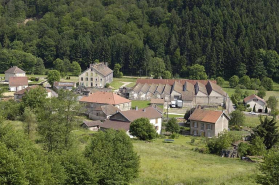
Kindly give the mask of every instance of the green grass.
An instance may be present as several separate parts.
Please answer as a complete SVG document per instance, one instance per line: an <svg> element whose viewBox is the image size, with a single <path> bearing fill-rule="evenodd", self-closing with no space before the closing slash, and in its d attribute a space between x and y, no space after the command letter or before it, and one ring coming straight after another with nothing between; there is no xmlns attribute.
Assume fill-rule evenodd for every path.
<svg viewBox="0 0 279 185"><path fill-rule="evenodd" d="M126 86L129 87L133 87L135 85L137 78L133 77L125 77L121 78L113 78L113 82L109 85L114 89L119 89L123 84L123 82L133 82L130 84Z"/></svg>
<svg viewBox="0 0 279 185"><path fill-rule="evenodd" d="M223 184L256 184L252 175L256 172L256 164L252 163L243 162L238 159L221 158L220 156L199 153L192 150L195 146L190 145L191 137L180 136L180 138L175 140L173 143L163 143L163 139L158 139L151 143L146 143L142 141L134 140L134 148L140 156L141 162L140 173L139 178L136 179L131 183L135 185L148 184L177 184L181 183L186 184Z"/></svg>
<svg viewBox="0 0 279 185"><path fill-rule="evenodd" d="M179 115L169 114L168 116L169 118L173 118L182 117L183 119L184 115ZM167 115L163 115L166 117L167 117Z"/></svg>
<svg viewBox="0 0 279 185"><path fill-rule="evenodd" d="M137 106L139 109L148 107L150 103L150 101L138 100L132 100L132 107L133 109Z"/></svg>

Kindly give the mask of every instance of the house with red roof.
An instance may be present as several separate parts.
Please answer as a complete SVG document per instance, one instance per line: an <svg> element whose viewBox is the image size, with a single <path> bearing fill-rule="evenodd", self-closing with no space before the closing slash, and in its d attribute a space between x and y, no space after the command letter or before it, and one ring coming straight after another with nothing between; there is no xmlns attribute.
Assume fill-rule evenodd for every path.
<svg viewBox="0 0 279 185"><path fill-rule="evenodd" d="M254 106L257 113L258 112L264 112L266 107L266 101L258 96L254 94L251 95L247 97L243 99L245 100L243 100L245 104L250 106L250 109L251 107L253 111Z"/></svg>
<svg viewBox="0 0 279 185"><path fill-rule="evenodd" d="M228 130L229 119L231 119L222 111L211 110L199 109L195 109L195 110L190 116L188 120L190 120L190 134L194 136L199 136L210 137L219 136L217 135L225 130Z"/></svg>
<svg viewBox="0 0 279 185"><path fill-rule="evenodd" d="M15 92L19 91L28 87L28 77L9 77L9 87L10 91Z"/></svg>
<svg viewBox="0 0 279 185"><path fill-rule="evenodd" d="M131 100L124 98L112 92L103 92L97 91L99 92L96 92L87 96L82 97L79 101L80 103L84 104L87 110L86 114L90 115L94 111L96 112L97 109L104 105L112 105L121 111L131 110Z"/></svg>

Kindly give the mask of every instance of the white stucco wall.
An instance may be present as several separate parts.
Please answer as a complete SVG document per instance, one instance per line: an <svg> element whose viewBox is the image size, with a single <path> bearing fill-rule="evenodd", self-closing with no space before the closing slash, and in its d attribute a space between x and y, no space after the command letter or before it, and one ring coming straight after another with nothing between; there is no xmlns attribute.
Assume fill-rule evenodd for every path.
<svg viewBox="0 0 279 185"><path fill-rule="evenodd" d="M225 117L227 116L222 115L222 117L221 115L215 124L215 136L219 136L217 135L225 130L228 130L228 122L229 122L227 118Z"/></svg>
<svg viewBox="0 0 279 185"><path fill-rule="evenodd" d="M14 87L13 86L9 87L10 89L10 91L14 92L19 91L28 87L29 86L22 86Z"/></svg>
<svg viewBox="0 0 279 185"><path fill-rule="evenodd" d="M150 119L150 123L155 127L157 126L159 128L155 131L159 134L161 134L162 124L162 118L158 118L156 119ZM157 119L157 124L156 122Z"/></svg>
<svg viewBox="0 0 279 185"><path fill-rule="evenodd" d="M259 100L260 101L254 101L252 100L247 103L248 104L249 104L251 109L253 110L254 105L256 105L255 108L257 113L258 111L258 109L262 109L263 113L265 110L265 103Z"/></svg>

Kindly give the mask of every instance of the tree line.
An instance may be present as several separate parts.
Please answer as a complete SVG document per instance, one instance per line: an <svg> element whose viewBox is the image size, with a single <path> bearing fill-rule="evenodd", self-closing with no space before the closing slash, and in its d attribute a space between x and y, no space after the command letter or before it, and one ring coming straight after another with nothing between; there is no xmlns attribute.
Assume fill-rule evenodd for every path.
<svg viewBox="0 0 279 185"><path fill-rule="evenodd" d="M117 62L121 67L121 71L126 75L148 75L161 76L170 74L174 77L191 77L190 67L198 64L204 67L206 74L208 78L215 78L219 76L228 79L235 74L241 77L245 75L255 78L262 78L266 76L273 79L277 79L279 62L278 57L279 40L278 27L278 12L279 2L270 0L253 1L249 2L238 0L233 1L225 0L193 0L185 1L179 0L167 1L145 0L98 0L94 1L84 0L80 1L76 0L40 1L33 0L25 1L21 0L13 1L0 0L0 52L7 54L0 56L0 72L6 70L8 66L18 64L31 73L37 71L27 64L29 60L25 59L25 53L31 54L27 58L35 57L32 61L38 66L42 66L42 60L45 68L53 68L56 59L78 62L83 70L96 59L103 62L108 62L112 69ZM19 54L16 58L8 56L15 52ZM162 74L166 70L168 74Z"/></svg>

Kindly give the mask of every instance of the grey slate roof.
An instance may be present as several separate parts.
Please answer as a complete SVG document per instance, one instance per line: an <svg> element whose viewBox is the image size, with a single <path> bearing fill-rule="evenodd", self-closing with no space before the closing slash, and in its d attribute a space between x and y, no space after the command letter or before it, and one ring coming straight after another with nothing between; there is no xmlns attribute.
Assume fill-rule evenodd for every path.
<svg viewBox="0 0 279 185"><path fill-rule="evenodd" d="M16 66L14 66L9 69L4 72L7 73L14 73L12 74L20 73L24 73L26 72Z"/></svg>

